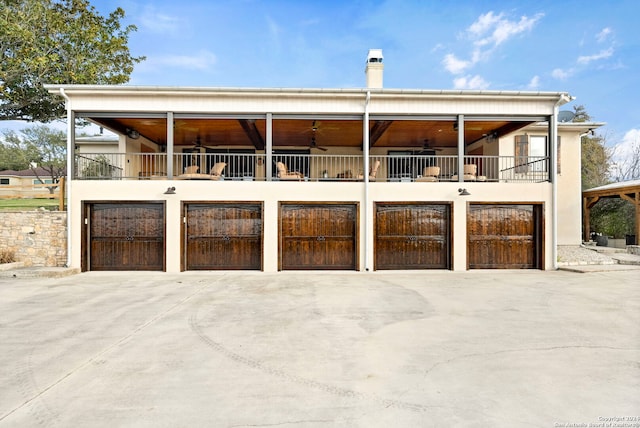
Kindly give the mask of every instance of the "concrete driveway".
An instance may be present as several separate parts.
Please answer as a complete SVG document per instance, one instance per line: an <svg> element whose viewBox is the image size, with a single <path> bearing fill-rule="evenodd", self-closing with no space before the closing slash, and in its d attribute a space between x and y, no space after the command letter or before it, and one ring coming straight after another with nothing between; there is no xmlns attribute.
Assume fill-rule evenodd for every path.
<svg viewBox="0 0 640 428"><path fill-rule="evenodd" d="M86 273L62 278L0 279L0 427L516 427L603 426L619 417L640 427L640 270L589 273L518 271L371 273L180 273Z"/></svg>

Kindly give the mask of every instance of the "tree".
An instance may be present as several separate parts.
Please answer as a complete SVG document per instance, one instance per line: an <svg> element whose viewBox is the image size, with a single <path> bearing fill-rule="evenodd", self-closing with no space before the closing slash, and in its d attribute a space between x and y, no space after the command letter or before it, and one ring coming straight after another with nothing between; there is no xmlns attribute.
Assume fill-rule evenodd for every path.
<svg viewBox="0 0 640 428"><path fill-rule="evenodd" d="M58 183L61 177L66 174L66 136L65 132L53 129L45 125L37 126L23 129L20 136L13 131L4 131L5 147L4 152L12 154L15 158L14 162L18 165L25 165L29 167L37 178L44 184L49 177L53 183ZM42 175L41 171L37 168L39 167L46 172L46 176ZM50 193L54 192L55 187L48 187Z"/></svg>
<svg viewBox="0 0 640 428"><path fill-rule="evenodd" d="M606 141L603 136L591 135L593 136L586 135L581 138L581 164L582 190L593 188L609 183L609 172L611 164L611 154L606 145ZM592 119L583 105L578 105L574 107L574 122L590 122Z"/></svg>
<svg viewBox="0 0 640 428"><path fill-rule="evenodd" d="M613 153L618 160L612 164L612 175L615 182L619 182L640 179L640 140L636 139L630 143L628 148L625 148L621 151L622 146L615 147Z"/></svg>
<svg viewBox="0 0 640 428"><path fill-rule="evenodd" d="M106 17L101 16L87 0L3 0L0 9L0 120L23 120L47 122L65 116L64 103L59 97L50 95L42 85L47 84L119 84L127 82L135 64L145 59L144 57L132 57L127 46L129 34L137 29L132 24L122 28L120 21L125 16L124 9L118 8Z"/></svg>
<svg viewBox="0 0 640 428"><path fill-rule="evenodd" d="M621 162L613 163L614 152L607 147L605 136L582 136L581 146L582 152L582 189L584 190L604 185L613 182L617 182L640 178L640 145L636 140L632 146L630 156L625 156ZM622 238L628 234L633 234L634 228L635 210L633 205L627 201L619 198L603 198L590 211L590 225L593 230L608 236L612 236L616 238ZM573 107L575 115L573 121L578 122L587 122L593 120L583 105Z"/></svg>

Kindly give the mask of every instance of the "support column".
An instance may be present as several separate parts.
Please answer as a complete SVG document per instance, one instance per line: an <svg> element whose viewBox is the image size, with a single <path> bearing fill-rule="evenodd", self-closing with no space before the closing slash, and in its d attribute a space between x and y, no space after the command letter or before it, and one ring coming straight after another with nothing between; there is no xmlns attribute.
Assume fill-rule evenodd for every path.
<svg viewBox="0 0 640 428"><path fill-rule="evenodd" d="M590 208L588 202L588 198L583 197L583 242L588 242L590 239Z"/></svg>
<svg viewBox="0 0 640 428"><path fill-rule="evenodd" d="M174 139L174 116L173 112L167 112L167 171L166 171L168 180L173 178Z"/></svg>
<svg viewBox="0 0 640 428"><path fill-rule="evenodd" d="M457 168L458 182L464 182L464 157L465 153L464 140L464 115L458 115L457 124L458 122L458 157Z"/></svg>
<svg viewBox="0 0 640 428"><path fill-rule="evenodd" d="M273 161L272 162L273 150L272 148L273 144L272 140L273 134L273 127L272 123L273 113L266 113L266 125L265 148L265 171L266 177L264 178L268 181L272 181L272 177Z"/></svg>

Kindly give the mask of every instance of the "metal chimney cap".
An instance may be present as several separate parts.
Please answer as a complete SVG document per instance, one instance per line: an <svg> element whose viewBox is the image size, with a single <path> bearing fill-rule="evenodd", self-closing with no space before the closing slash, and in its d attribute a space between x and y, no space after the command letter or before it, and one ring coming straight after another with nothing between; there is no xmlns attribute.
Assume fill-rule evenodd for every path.
<svg viewBox="0 0 640 428"><path fill-rule="evenodd" d="M369 49L367 59L367 63L376 62L383 62L383 58L382 49Z"/></svg>

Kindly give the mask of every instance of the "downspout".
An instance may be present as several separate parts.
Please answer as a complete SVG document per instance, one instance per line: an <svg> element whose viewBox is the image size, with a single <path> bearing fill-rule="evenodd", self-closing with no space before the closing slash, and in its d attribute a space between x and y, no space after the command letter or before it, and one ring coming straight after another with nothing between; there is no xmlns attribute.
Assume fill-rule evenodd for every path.
<svg viewBox="0 0 640 428"><path fill-rule="evenodd" d="M550 167L552 180L552 266L554 270L558 270L557 255L557 248L558 236L557 225L558 221L557 210L557 132L557 117L560 100L554 107L554 111L553 115L550 119L550 137L552 141L551 148L551 163Z"/></svg>
<svg viewBox="0 0 640 428"><path fill-rule="evenodd" d="M370 271L369 260L370 250L368 244L369 238L368 240L369 227L372 222L369 222L370 207L369 206L369 152L370 148L369 131L369 113L370 91L367 89L364 108L363 131L363 144L364 166L363 170L364 182L364 210L365 228L363 244L364 244L364 258L365 270L366 272Z"/></svg>
<svg viewBox="0 0 640 428"><path fill-rule="evenodd" d="M552 192L552 244L551 248L552 256L552 266L554 270L558 269L557 253L558 235L557 190L557 162L558 138L557 119L559 108L559 106L571 101L573 98L564 94L562 94L558 101L554 104L553 114L550 118L551 159L550 172L551 170Z"/></svg>
<svg viewBox="0 0 640 428"><path fill-rule="evenodd" d="M67 229L67 256L66 267L71 267L71 224L72 204L70 203L71 196L72 168L73 164L75 128L74 124L75 120L71 108L71 101L65 92L64 88L60 88L60 94L65 100L67 112L67 154L66 177L65 183L66 185L67 209L66 225Z"/></svg>

